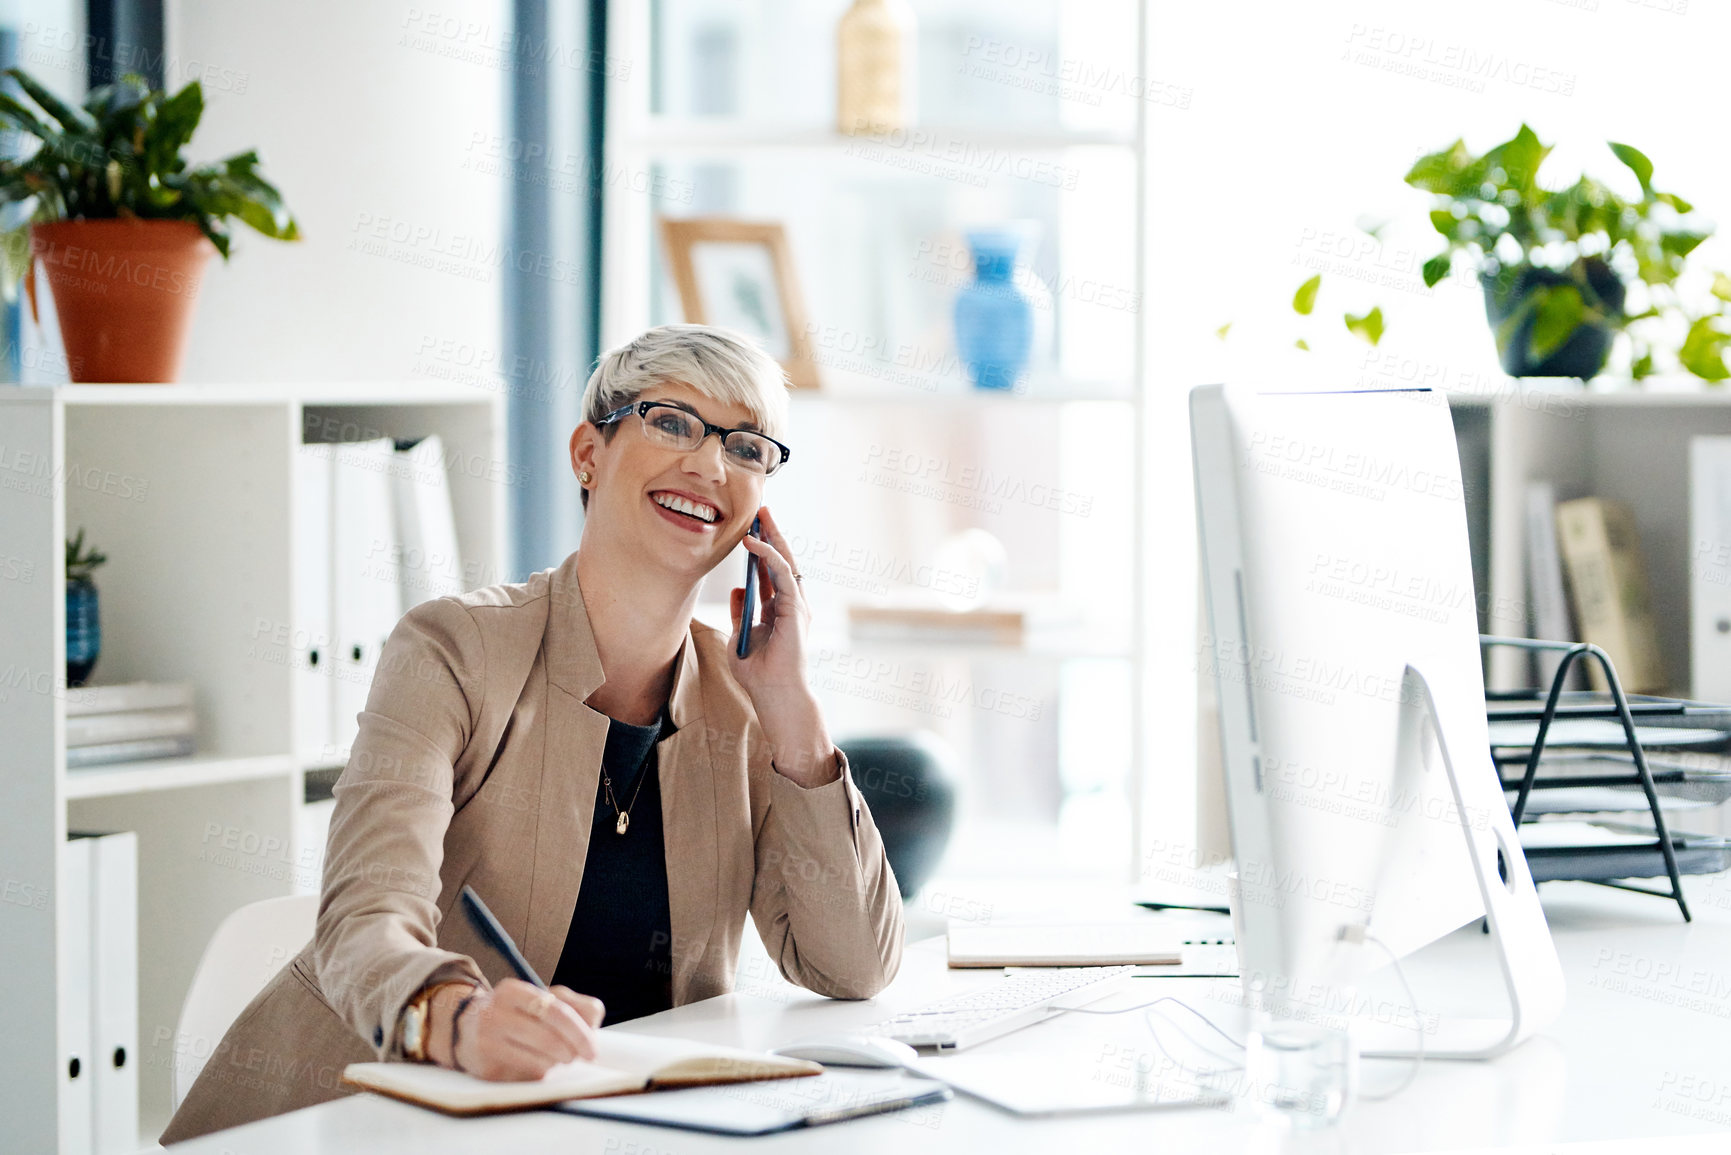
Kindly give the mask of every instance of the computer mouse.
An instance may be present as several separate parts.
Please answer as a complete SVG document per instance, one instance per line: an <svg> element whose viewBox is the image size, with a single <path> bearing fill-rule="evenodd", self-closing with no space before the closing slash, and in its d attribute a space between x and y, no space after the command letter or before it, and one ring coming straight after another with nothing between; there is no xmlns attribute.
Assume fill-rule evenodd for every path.
<svg viewBox="0 0 1731 1155"><path fill-rule="evenodd" d="M889 1038L858 1034L833 1034L815 1036L774 1049L771 1053L787 1057L814 1061L827 1066L842 1066L876 1068L899 1068L915 1061L919 1057L913 1047Z"/></svg>

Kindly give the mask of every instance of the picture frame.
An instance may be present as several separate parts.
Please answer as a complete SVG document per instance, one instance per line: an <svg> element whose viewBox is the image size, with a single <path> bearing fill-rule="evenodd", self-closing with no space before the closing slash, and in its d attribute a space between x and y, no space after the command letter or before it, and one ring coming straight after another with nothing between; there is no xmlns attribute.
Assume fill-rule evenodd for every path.
<svg viewBox="0 0 1731 1155"><path fill-rule="evenodd" d="M686 322L724 326L749 334L782 365L793 388L817 388L820 384L803 303L783 225L775 222L755 222L726 217L659 218L658 223L668 265L679 294L683 318Z"/></svg>

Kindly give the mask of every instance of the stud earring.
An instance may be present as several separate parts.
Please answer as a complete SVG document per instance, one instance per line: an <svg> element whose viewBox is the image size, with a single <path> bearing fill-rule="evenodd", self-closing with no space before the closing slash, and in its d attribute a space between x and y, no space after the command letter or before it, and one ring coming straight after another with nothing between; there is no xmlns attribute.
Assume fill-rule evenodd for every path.
<svg viewBox="0 0 1731 1155"><path fill-rule="evenodd" d="M586 470L579 472L578 479L581 486L588 486L593 476Z"/></svg>

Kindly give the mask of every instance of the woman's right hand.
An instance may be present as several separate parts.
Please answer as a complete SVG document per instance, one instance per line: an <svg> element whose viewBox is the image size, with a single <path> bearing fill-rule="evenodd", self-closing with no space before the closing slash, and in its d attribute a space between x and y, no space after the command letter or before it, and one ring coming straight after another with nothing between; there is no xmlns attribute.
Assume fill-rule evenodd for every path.
<svg viewBox="0 0 1731 1155"><path fill-rule="evenodd" d="M527 1081L541 1078L551 1067L576 1059L595 1059L595 1036L605 1013L601 1001L559 985L546 992L522 980L504 979L491 992L457 986L439 992L431 1009L432 1030L428 1056L444 1067L454 1067L481 1078L496 1081ZM451 1052L452 1018L464 997L474 997L463 1013L458 1027L456 1055Z"/></svg>

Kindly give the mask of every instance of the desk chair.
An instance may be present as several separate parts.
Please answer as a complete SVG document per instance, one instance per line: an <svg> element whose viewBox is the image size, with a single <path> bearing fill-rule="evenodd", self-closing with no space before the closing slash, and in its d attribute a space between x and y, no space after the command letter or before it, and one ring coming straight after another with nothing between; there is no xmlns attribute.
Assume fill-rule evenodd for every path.
<svg viewBox="0 0 1731 1155"><path fill-rule="evenodd" d="M318 902L317 896L291 896L253 902L231 913L218 927L201 958L186 997L178 1023L177 1044L171 1075L172 1106L177 1109L221 1038L250 1001L313 938Z"/></svg>

